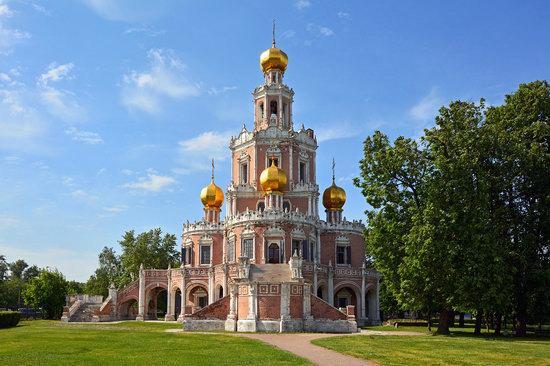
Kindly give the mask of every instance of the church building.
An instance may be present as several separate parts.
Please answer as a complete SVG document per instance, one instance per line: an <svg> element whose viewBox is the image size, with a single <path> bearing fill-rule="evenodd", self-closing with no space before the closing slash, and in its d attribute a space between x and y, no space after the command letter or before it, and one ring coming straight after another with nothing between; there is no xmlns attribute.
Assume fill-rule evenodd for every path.
<svg viewBox="0 0 550 366"><path fill-rule="evenodd" d="M364 225L359 221L347 221L343 215L346 198L346 192L335 184L334 161L332 182L327 182L321 197L316 174L318 168L316 154L318 146L314 130L296 126L293 118L294 90L284 83L289 58L273 41L273 45L259 56L264 81L252 91L254 107L252 130L243 126L238 136L231 138L228 152L231 156L231 179L225 193L215 180L213 168L211 182L199 193L205 212L201 221L183 224L181 248L181 267L172 269L141 269L139 279L121 290L111 289L109 298L96 311L95 320L134 318L143 320L156 317L157 293L167 291L168 303L166 319L183 321L185 330L201 330L222 329L236 331L310 331L355 332L357 324L379 324L379 273L365 267ZM320 164L319 169L330 169L329 164Z"/></svg>

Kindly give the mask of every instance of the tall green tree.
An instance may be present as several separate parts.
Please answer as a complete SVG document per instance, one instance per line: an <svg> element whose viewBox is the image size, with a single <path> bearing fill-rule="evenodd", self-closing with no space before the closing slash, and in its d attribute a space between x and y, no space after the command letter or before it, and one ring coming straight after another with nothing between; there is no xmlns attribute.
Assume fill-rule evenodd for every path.
<svg viewBox="0 0 550 366"><path fill-rule="evenodd" d="M43 315L48 319L58 319L61 317L67 293L67 282L61 272L46 268L41 272L39 276L30 280L23 293L23 297L26 304L36 308L40 307L43 311Z"/></svg>
<svg viewBox="0 0 550 366"><path fill-rule="evenodd" d="M19 279L23 279L23 275L24 271L28 268L28 264L22 259L19 259L14 262L10 263L9 267L11 274L11 276Z"/></svg>
<svg viewBox="0 0 550 366"><path fill-rule="evenodd" d="M136 236L133 230L126 232L119 243L122 249L120 260L123 270L123 282L127 283L137 278L141 263L147 268L166 268L170 265L174 265L178 262L179 254L176 248L176 237L172 234L166 234L163 236L160 227L149 231L141 233Z"/></svg>
<svg viewBox="0 0 550 366"><path fill-rule="evenodd" d="M550 186L549 182L550 162L550 87L546 81L538 81L526 84L521 84L517 92L506 96L504 105L488 108L486 128L491 138L491 144L499 191L497 215L501 230L501 242L509 252L509 265L514 277L513 284L517 335L525 335L529 308L534 308L530 302L542 298L536 295L542 288L547 294L550 265Z"/></svg>

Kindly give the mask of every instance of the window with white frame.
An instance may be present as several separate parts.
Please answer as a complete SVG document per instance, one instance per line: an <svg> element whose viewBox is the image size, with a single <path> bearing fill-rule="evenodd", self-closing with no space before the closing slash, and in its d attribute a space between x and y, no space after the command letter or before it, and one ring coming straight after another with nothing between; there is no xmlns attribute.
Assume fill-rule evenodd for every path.
<svg viewBox="0 0 550 366"><path fill-rule="evenodd" d="M201 245L200 248L200 264L203 265L207 265L211 263L211 245Z"/></svg>
<svg viewBox="0 0 550 366"><path fill-rule="evenodd" d="M245 257L252 258L253 258L253 239L251 238L243 238L242 240L241 255Z"/></svg>
<svg viewBox="0 0 550 366"><path fill-rule="evenodd" d="M240 164L240 183L243 184L247 184L248 182L248 163L246 162L244 162Z"/></svg>
<svg viewBox="0 0 550 366"><path fill-rule="evenodd" d="M351 263L351 246L347 243L338 243L337 246L336 254L337 264L342 265L350 265Z"/></svg>
<svg viewBox="0 0 550 366"><path fill-rule="evenodd" d="M236 261L235 260L235 238L228 240L227 253L227 261L232 262Z"/></svg>

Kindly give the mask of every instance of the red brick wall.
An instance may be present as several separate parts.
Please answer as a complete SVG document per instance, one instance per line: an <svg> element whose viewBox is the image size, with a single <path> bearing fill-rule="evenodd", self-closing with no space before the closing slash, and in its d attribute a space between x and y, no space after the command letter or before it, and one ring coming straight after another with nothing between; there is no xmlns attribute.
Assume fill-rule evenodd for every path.
<svg viewBox="0 0 550 366"><path fill-rule="evenodd" d="M343 320L347 319L347 315L340 312L340 311L324 301L313 295L311 295L311 312L312 316L316 319L329 319L334 320L343 319Z"/></svg>
<svg viewBox="0 0 550 366"><path fill-rule="evenodd" d="M290 312L291 318L297 318L299 319L303 317L303 296L301 295L291 295L290 298Z"/></svg>
<svg viewBox="0 0 550 366"><path fill-rule="evenodd" d="M259 319L276 319L280 318L280 302L281 300L279 296L258 296L258 315Z"/></svg>
<svg viewBox="0 0 550 366"><path fill-rule="evenodd" d="M207 306L192 314L192 319L216 319L225 320L229 314L230 304L230 296L226 296L218 300Z"/></svg>

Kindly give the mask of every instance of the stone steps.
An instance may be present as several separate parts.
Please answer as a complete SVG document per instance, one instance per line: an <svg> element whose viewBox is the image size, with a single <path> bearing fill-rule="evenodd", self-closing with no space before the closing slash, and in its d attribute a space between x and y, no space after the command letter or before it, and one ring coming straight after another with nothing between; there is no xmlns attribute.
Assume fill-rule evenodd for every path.
<svg viewBox="0 0 550 366"><path fill-rule="evenodd" d="M68 322L91 322L95 310L100 308L102 306L99 304L85 303L80 306L80 308L69 318Z"/></svg>

